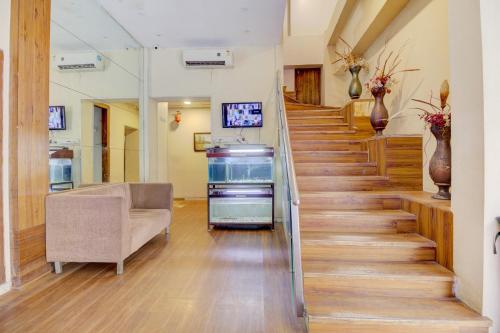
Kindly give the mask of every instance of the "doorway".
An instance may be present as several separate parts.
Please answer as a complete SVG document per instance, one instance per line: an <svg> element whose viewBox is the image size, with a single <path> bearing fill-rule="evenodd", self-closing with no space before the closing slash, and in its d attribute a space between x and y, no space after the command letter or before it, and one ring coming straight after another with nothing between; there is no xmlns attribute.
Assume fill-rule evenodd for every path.
<svg viewBox="0 0 500 333"><path fill-rule="evenodd" d="M138 129L126 126L124 136L124 182L140 182L139 161L139 133Z"/></svg>
<svg viewBox="0 0 500 333"><path fill-rule="evenodd" d="M94 183L105 183L109 182L109 176L110 172L109 159L109 111L107 107L94 105L94 135L93 139L94 143L93 156L94 161L93 165L94 171L93 173L94 177Z"/></svg>
<svg viewBox="0 0 500 333"><path fill-rule="evenodd" d="M295 85L296 97L297 101L301 103L308 104L321 105L321 68L295 68Z"/></svg>

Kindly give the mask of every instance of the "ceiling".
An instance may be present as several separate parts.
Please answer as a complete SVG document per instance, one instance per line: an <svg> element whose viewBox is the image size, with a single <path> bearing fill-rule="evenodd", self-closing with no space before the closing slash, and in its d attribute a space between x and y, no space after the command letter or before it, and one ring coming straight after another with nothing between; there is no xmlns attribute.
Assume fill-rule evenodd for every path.
<svg viewBox="0 0 500 333"><path fill-rule="evenodd" d="M285 7L285 0L98 0L110 15L118 22L140 43L146 47L219 47L276 45L281 42Z"/></svg>
<svg viewBox="0 0 500 333"><path fill-rule="evenodd" d="M105 50L135 48L141 47L106 11L97 0L52 0L51 5L51 47L53 50L76 51Z"/></svg>

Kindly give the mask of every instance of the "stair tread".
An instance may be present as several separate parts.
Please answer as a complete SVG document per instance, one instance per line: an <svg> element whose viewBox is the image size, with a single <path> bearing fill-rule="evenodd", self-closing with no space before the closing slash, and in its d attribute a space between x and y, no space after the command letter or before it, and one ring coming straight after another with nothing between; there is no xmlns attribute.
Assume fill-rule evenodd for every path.
<svg viewBox="0 0 500 333"><path fill-rule="evenodd" d="M301 216L356 216L386 216L410 219L415 219L415 215L406 211L402 210L335 210L313 209L305 210L301 210Z"/></svg>
<svg viewBox="0 0 500 333"><path fill-rule="evenodd" d="M325 232L321 231L301 231L301 239L303 244L317 245L344 246L370 246L377 247L381 246L386 247L402 247L409 248L432 247L436 247L436 243L418 234L414 233L384 234L362 233L353 233L349 234Z"/></svg>
<svg viewBox="0 0 500 333"><path fill-rule="evenodd" d="M309 176L300 176L300 175L296 177L299 178L304 178L319 179L323 178L326 182L326 180L349 181L361 181L380 180L384 180L388 178L389 177L376 175L371 175L343 176L313 176L315 175ZM301 162L296 162L299 163Z"/></svg>
<svg viewBox="0 0 500 333"><path fill-rule="evenodd" d="M372 278L376 277L393 279L416 278L420 280L447 281L454 281L454 273L435 262L421 262L395 263L355 262L317 262L313 261L304 263L303 267L304 277L314 277L327 275L344 276L364 276Z"/></svg>
<svg viewBox="0 0 500 333"><path fill-rule="evenodd" d="M294 162L296 163L300 163L301 166L306 167L326 167L324 166L333 167L373 167L378 165L374 162L327 162L329 163L321 162Z"/></svg>
<svg viewBox="0 0 500 333"><path fill-rule="evenodd" d="M303 150L301 151L297 151L292 154L298 155L309 154L314 155L316 154L324 156L325 155L368 155L368 151L349 151L337 150L339 151L331 150L325 151L307 150Z"/></svg>
<svg viewBox="0 0 500 333"><path fill-rule="evenodd" d="M402 191L323 191L325 192L319 191L300 191L300 196L303 197L345 197L354 196L361 197L392 198L400 198Z"/></svg>
<svg viewBox="0 0 500 333"><path fill-rule="evenodd" d="M344 119L344 116L338 115L294 115L290 118L295 120L304 119ZM326 110L321 110L324 111Z"/></svg>
<svg viewBox="0 0 500 333"><path fill-rule="evenodd" d="M445 299L430 299L399 297L350 296L348 295L342 295L342 297L325 297L322 295L314 295L309 298L307 309L308 315L310 320L346 320L382 322L390 322L405 323L420 322L433 325L446 324L459 324L460 326L479 327L489 327L492 321L478 314L469 308L464 304L455 298Z"/></svg>

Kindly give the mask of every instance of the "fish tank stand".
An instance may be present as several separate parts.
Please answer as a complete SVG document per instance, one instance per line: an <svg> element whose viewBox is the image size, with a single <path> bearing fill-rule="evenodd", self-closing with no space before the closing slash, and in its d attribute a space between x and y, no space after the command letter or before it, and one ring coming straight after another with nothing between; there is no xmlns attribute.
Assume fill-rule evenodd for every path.
<svg viewBox="0 0 500 333"><path fill-rule="evenodd" d="M209 179L207 187L208 207L208 230L215 226L244 228L249 227L266 227L274 229L274 172L273 168L274 152L273 148L259 145L239 145L222 148L211 148L207 150Z"/></svg>

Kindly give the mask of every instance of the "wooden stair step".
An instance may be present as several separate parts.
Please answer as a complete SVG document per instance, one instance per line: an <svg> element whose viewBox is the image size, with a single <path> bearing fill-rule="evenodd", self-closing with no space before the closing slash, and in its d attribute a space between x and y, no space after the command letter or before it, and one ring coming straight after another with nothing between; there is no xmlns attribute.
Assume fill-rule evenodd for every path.
<svg viewBox="0 0 500 333"><path fill-rule="evenodd" d="M324 115L320 116L309 116L293 117L288 119L288 126L299 125L316 125L331 124L335 124L344 123L344 117L337 115L329 115L327 116Z"/></svg>
<svg viewBox="0 0 500 333"><path fill-rule="evenodd" d="M372 132L364 131L359 131L352 129L353 130L339 131L294 131L290 131L290 136L292 143L297 140L347 140L354 139L352 140L361 139L367 139L374 136Z"/></svg>
<svg viewBox="0 0 500 333"><path fill-rule="evenodd" d="M383 189L388 185L388 178L384 176L374 176L297 176L297 183L300 191L371 191Z"/></svg>
<svg viewBox="0 0 500 333"><path fill-rule="evenodd" d="M335 261L392 262L434 261L436 243L415 233L383 234L344 234L325 232L315 232L305 231L301 232L302 250L302 260L324 261L331 260Z"/></svg>
<svg viewBox="0 0 500 333"><path fill-rule="evenodd" d="M302 140L292 140L291 144L293 151L331 151L329 150L338 151L360 151L364 149L364 140Z"/></svg>
<svg viewBox="0 0 500 333"><path fill-rule="evenodd" d="M297 151L292 154L293 156L293 161L296 163L306 162L323 163L333 163L344 162L348 163L361 162L368 162L368 151Z"/></svg>
<svg viewBox="0 0 500 333"><path fill-rule="evenodd" d="M416 232L416 216L403 210L364 210L360 211L324 210L307 210L301 209L300 214L300 225L301 231L325 231L343 233L405 233Z"/></svg>
<svg viewBox="0 0 500 333"><path fill-rule="evenodd" d="M315 191L301 191L300 193L301 209L324 209L326 208L330 210L373 210L396 209L401 209L401 198L400 193L388 191L354 191L339 192L325 191L321 192Z"/></svg>
<svg viewBox="0 0 500 333"><path fill-rule="evenodd" d="M288 119L299 118L303 117L328 116L342 116L342 112L338 109L320 109L316 110L306 109L302 110L296 109L298 110L287 110L286 114Z"/></svg>
<svg viewBox="0 0 500 333"><path fill-rule="evenodd" d="M309 298L307 306L309 333L332 332L366 333L370 332L399 333L435 332L446 333L472 332L477 333L488 332L488 328L491 324L490 320L478 314L454 298L441 300L414 298L351 296L333 297L325 297L319 295Z"/></svg>
<svg viewBox="0 0 500 333"><path fill-rule="evenodd" d="M338 131L342 131L349 130L349 123L337 123L335 124L329 123L327 124L295 124L293 125L289 124L289 131L297 133L300 132L307 132L305 133L311 132L330 133L334 133Z"/></svg>
<svg viewBox="0 0 500 333"><path fill-rule="evenodd" d="M411 263L389 263L315 262L307 262L303 264L304 280L304 288L306 295L306 299L315 295L331 296L341 294L400 297L430 298L439 299L453 297L453 286L455 278L453 273L435 262Z"/></svg>
<svg viewBox="0 0 500 333"><path fill-rule="evenodd" d="M370 162L341 163L321 163L299 162L295 164L295 172L297 176L356 176L354 175L363 176L377 175L377 167L376 163Z"/></svg>

